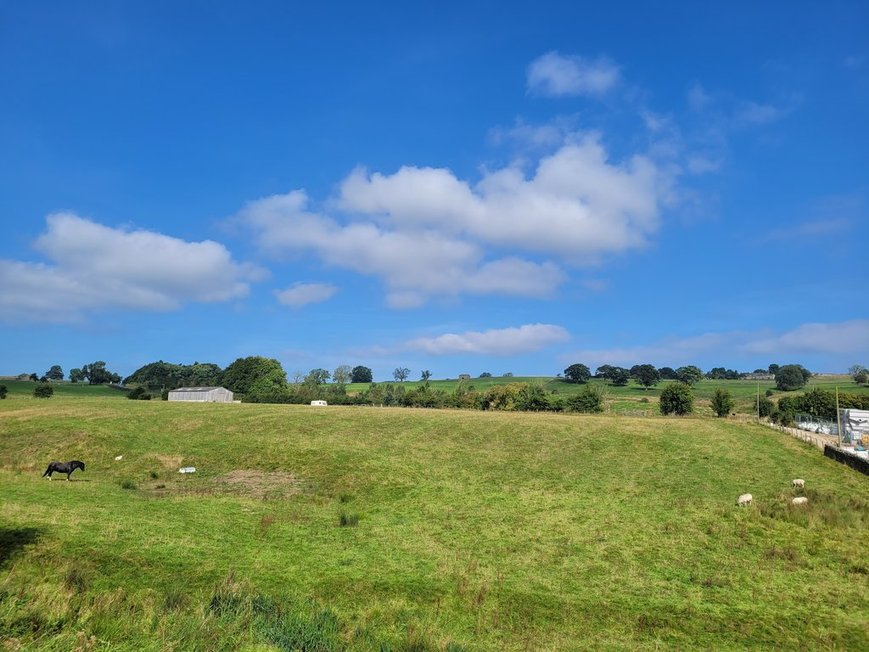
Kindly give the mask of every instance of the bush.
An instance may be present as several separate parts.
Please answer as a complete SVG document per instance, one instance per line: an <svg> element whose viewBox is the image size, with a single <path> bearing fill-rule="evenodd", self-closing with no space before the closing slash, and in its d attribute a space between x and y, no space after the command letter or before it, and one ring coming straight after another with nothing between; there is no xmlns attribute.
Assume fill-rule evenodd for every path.
<svg viewBox="0 0 869 652"><path fill-rule="evenodd" d="M6 385L0 385L0 400L5 399L7 396L8 390Z"/></svg>
<svg viewBox="0 0 869 652"><path fill-rule="evenodd" d="M720 389L717 388L711 402L711 406L717 417L725 417L730 413L734 406L734 402L728 390Z"/></svg>
<svg viewBox="0 0 869 652"><path fill-rule="evenodd" d="M54 389L49 383L43 383L36 386L33 391L33 396L37 398L49 398L54 394Z"/></svg>
<svg viewBox="0 0 869 652"><path fill-rule="evenodd" d="M765 391L765 395L766 397L770 397L774 395L774 390L770 389L768 389Z"/></svg>
<svg viewBox="0 0 869 652"><path fill-rule="evenodd" d="M765 397L759 398L758 407L758 416L762 418L769 417L773 412L775 407L773 402L769 399Z"/></svg>
<svg viewBox="0 0 869 652"><path fill-rule="evenodd" d="M693 406L694 396L691 387L686 384L679 382L675 382L670 384L662 390L660 398L660 410L662 415L668 415L673 414L682 416L693 413Z"/></svg>
<svg viewBox="0 0 869 652"><path fill-rule="evenodd" d="M565 404L568 410L575 412L586 413L600 413L604 411L604 403L605 395L603 389L597 385L586 385L577 393L569 397L565 400Z"/></svg>
<svg viewBox="0 0 869 652"><path fill-rule="evenodd" d="M131 400L151 400L152 395L146 391L144 387L140 386L130 391L127 395L127 398Z"/></svg>

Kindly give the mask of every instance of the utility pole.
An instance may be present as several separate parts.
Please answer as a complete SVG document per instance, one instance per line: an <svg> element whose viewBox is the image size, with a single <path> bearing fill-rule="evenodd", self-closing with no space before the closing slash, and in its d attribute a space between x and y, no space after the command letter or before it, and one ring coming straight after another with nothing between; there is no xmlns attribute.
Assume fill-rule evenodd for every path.
<svg viewBox="0 0 869 652"><path fill-rule="evenodd" d="M836 410L837 422L838 440L839 448L843 447L842 446L842 433L841 418L839 406L839 399L838 386L836 386Z"/></svg>
<svg viewBox="0 0 869 652"><path fill-rule="evenodd" d="M759 379L757 382L757 387L756 408L758 422L760 419L759 398Z"/></svg>

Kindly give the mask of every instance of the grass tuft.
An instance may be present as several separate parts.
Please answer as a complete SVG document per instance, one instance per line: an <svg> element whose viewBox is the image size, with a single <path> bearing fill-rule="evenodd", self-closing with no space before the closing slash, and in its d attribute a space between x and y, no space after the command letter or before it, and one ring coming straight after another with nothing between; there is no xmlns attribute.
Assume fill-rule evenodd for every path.
<svg viewBox="0 0 869 652"><path fill-rule="evenodd" d="M119 486L123 489L128 490L133 490L137 489L137 485L132 480L124 479L119 482Z"/></svg>
<svg viewBox="0 0 869 652"><path fill-rule="evenodd" d="M359 515L356 513L350 513L343 510L339 513L339 527L357 527L359 520Z"/></svg>

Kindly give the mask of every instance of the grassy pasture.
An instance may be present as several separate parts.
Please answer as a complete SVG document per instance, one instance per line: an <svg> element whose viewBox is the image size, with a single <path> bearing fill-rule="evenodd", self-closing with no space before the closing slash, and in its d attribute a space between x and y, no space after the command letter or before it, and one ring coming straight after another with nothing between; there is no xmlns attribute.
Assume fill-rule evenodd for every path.
<svg viewBox="0 0 869 652"><path fill-rule="evenodd" d="M869 481L804 444L758 425L703 418L677 419L364 408L166 403L56 396L47 402L12 394L0 407L0 639L13 649L52 650L228 650L329 649L387 650L750 649L869 648ZM39 478L49 459L85 459L88 469L69 482ZM810 504L804 511L789 507L791 477L805 477ZM735 508L736 496L749 490L756 499L752 509ZM197 466L197 474L178 475L181 465Z"/></svg>
<svg viewBox="0 0 869 652"><path fill-rule="evenodd" d="M54 397L91 397L126 398L126 392L106 385L90 385L86 383L73 383L64 381L56 382L50 383L54 390ZM34 388L41 383L30 381L8 380L0 380L0 385L6 385L9 397L20 396L32 396Z"/></svg>

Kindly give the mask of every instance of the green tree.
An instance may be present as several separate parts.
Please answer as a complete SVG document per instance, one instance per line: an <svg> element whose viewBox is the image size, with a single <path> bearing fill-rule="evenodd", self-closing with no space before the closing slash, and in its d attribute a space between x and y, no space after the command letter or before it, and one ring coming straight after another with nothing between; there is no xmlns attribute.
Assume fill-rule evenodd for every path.
<svg viewBox="0 0 869 652"><path fill-rule="evenodd" d="M718 388L715 392L711 401L711 406L715 414L719 417L725 417L730 414L734 406L734 402L729 391Z"/></svg>
<svg viewBox="0 0 869 652"><path fill-rule="evenodd" d="M665 387L661 392L660 403L659 408L662 415L668 415L673 414L681 416L689 414L693 412L693 405L694 397L692 389L689 385L679 382L674 382Z"/></svg>
<svg viewBox="0 0 869 652"><path fill-rule="evenodd" d="M275 371L286 379L286 375L281 365L277 360L256 356L252 356L244 358L239 358L229 365L223 373L223 385L235 393L246 394L256 380Z"/></svg>
<svg viewBox="0 0 869 652"><path fill-rule="evenodd" d="M58 381L64 379L64 373L60 365L54 365L46 372L45 377L49 380Z"/></svg>
<svg viewBox="0 0 869 652"><path fill-rule="evenodd" d="M675 370L670 367L665 366L658 369L661 380L674 380L678 379L677 374L677 370Z"/></svg>
<svg viewBox="0 0 869 652"><path fill-rule="evenodd" d="M858 364L849 367L848 372L856 384L866 384L869 380L869 371L865 366Z"/></svg>
<svg viewBox="0 0 869 652"><path fill-rule="evenodd" d="M81 370L90 385L113 383L118 383L122 380L119 375L106 369L105 361L97 361L90 364L83 365Z"/></svg>
<svg viewBox="0 0 869 652"><path fill-rule="evenodd" d="M78 368L72 368L69 373L69 378L72 383L77 383L86 380L86 377L82 369Z"/></svg>
<svg viewBox="0 0 869 652"><path fill-rule="evenodd" d="M639 384L643 386L647 389L652 386L656 385L660 380L659 374L656 368L650 364L644 364L642 365L637 365L632 368L631 372Z"/></svg>
<svg viewBox="0 0 869 652"><path fill-rule="evenodd" d="M609 378L610 382L615 386L625 386L629 383L631 376L629 370L621 367L614 367Z"/></svg>
<svg viewBox="0 0 869 652"><path fill-rule="evenodd" d="M352 379L352 368L348 365L340 365L332 372L332 378L334 382L340 385L346 385Z"/></svg>
<svg viewBox="0 0 869 652"><path fill-rule="evenodd" d="M8 389L6 385L0 385L0 400L4 399L7 397Z"/></svg>
<svg viewBox="0 0 869 652"><path fill-rule="evenodd" d="M423 370L421 373L421 381L426 382L428 382L431 377L432 373L430 370Z"/></svg>
<svg viewBox="0 0 869 652"><path fill-rule="evenodd" d="M410 374L410 369L405 367L397 367L393 372L393 377L396 382L404 382Z"/></svg>
<svg viewBox="0 0 869 652"><path fill-rule="evenodd" d="M491 378L492 376L493 375L489 372L482 372L479 376L479 378Z"/></svg>
<svg viewBox="0 0 869 652"><path fill-rule="evenodd" d="M309 371L304 381L304 384L315 386L325 384L330 378L330 373L326 370L321 368L317 368Z"/></svg>
<svg viewBox="0 0 869 652"><path fill-rule="evenodd" d="M33 396L37 398L50 398L54 392L54 388L48 383L41 383L34 388L33 392Z"/></svg>
<svg viewBox="0 0 869 652"><path fill-rule="evenodd" d="M781 367L777 364L770 364L768 367L768 373L774 375L777 373L780 368Z"/></svg>
<svg viewBox="0 0 869 652"><path fill-rule="evenodd" d="M776 388L782 391L791 391L799 389L803 387L811 376L810 372L800 365L795 365L785 365L779 368L775 375Z"/></svg>
<svg viewBox="0 0 869 652"><path fill-rule="evenodd" d="M589 368L585 365L580 363L576 363L571 365L564 370L564 375L566 380L571 383L587 383L591 376Z"/></svg>
<svg viewBox="0 0 869 652"><path fill-rule="evenodd" d="M360 365L353 368L351 378L351 383L369 383L373 382L373 378L372 369Z"/></svg>
<svg viewBox="0 0 869 652"><path fill-rule="evenodd" d="M675 374L676 379L690 386L692 386L698 382L703 378L703 373L701 369L693 365L679 367L676 371Z"/></svg>

